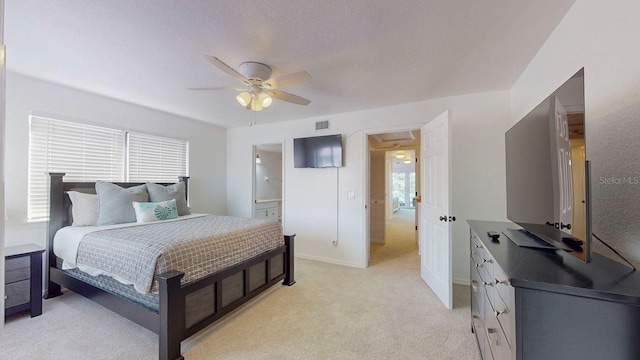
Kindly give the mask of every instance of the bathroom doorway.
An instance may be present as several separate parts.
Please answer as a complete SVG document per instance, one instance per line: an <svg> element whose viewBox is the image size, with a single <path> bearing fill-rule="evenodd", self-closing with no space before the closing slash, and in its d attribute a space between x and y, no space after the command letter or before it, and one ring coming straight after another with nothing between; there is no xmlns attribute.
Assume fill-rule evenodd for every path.
<svg viewBox="0 0 640 360"><path fill-rule="evenodd" d="M254 153L253 210L253 217L267 219L282 222L283 216L283 208L282 204L283 194L283 143L276 143L274 144L262 144L254 146Z"/></svg>

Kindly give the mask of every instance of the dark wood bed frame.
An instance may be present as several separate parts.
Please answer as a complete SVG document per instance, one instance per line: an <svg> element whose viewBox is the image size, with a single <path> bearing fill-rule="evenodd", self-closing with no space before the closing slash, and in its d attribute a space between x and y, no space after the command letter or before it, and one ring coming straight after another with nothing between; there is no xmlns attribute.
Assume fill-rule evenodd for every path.
<svg viewBox="0 0 640 360"><path fill-rule="evenodd" d="M294 235L284 235L285 245L239 264L191 283L181 285L182 272L171 271L155 276L159 284L159 312L157 313L133 301L111 293L72 277L57 267L57 258L53 252L53 238L58 229L70 225L69 198L66 192L71 190L95 193L95 182L63 182L64 173L50 173L50 219L48 227L48 234L46 264L46 283L45 300L61 295L61 286L84 296L156 333L159 335L159 360L185 359L181 356L180 346L181 341L188 338L269 288L280 281L289 286L294 284ZM191 326L186 324L187 300L188 296L209 287L213 288L213 312ZM238 294L229 304L222 300L225 292ZM137 186L143 183L115 183L123 187ZM188 177L181 177L179 181L184 181L188 191ZM232 277L241 281L233 285Z"/></svg>

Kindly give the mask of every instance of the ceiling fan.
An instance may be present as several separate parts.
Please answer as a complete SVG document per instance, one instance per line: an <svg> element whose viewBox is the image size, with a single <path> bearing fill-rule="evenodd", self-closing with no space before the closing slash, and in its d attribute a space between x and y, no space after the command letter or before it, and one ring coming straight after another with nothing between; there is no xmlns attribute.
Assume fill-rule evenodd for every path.
<svg viewBox="0 0 640 360"><path fill-rule="evenodd" d="M238 72L214 56L205 55L206 60L233 78L241 82L244 86L230 87L217 87L189 88L189 90L201 90L205 91L226 90L230 90L241 91L236 97L239 104L252 111L261 111L265 108L270 106L273 98L300 105L309 105L311 101L304 98L278 89L305 81L311 79L310 75L304 71L283 75L275 78L271 78L272 70L268 65L256 62L244 62L239 65Z"/></svg>

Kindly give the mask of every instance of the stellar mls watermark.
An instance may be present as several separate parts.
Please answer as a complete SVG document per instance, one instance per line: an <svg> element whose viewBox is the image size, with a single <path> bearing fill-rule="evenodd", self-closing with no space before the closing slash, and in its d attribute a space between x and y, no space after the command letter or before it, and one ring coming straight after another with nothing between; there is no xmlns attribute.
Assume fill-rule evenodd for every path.
<svg viewBox="0 0 640 360"><path fill-rule="evenodd" d="M636 176L617 177L611 176L613 177L600 177L599 181L601 185L636 185L640 184L640 177Z"/></svg>

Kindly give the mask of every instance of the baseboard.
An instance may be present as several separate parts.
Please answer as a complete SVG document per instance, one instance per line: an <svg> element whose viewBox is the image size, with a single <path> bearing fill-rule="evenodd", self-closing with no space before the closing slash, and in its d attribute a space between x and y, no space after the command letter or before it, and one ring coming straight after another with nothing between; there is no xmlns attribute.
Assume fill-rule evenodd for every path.
<svg viewBox="0 0 640 360"><path fill-rule="evenodd" d="M453 283L463 285L469 286L470 284L470 280L467 278L455 278L454 276L453 281Z"/></svg>
<svg viewBox="0 0 640 360"><path fill-rule="evenodd" d="M350 267L361 268L363 267L359 264L347 262L342 261L333 259L309 255L296 253L294 257L299 258L317 261L328 263L345 266Z"/></svg>

